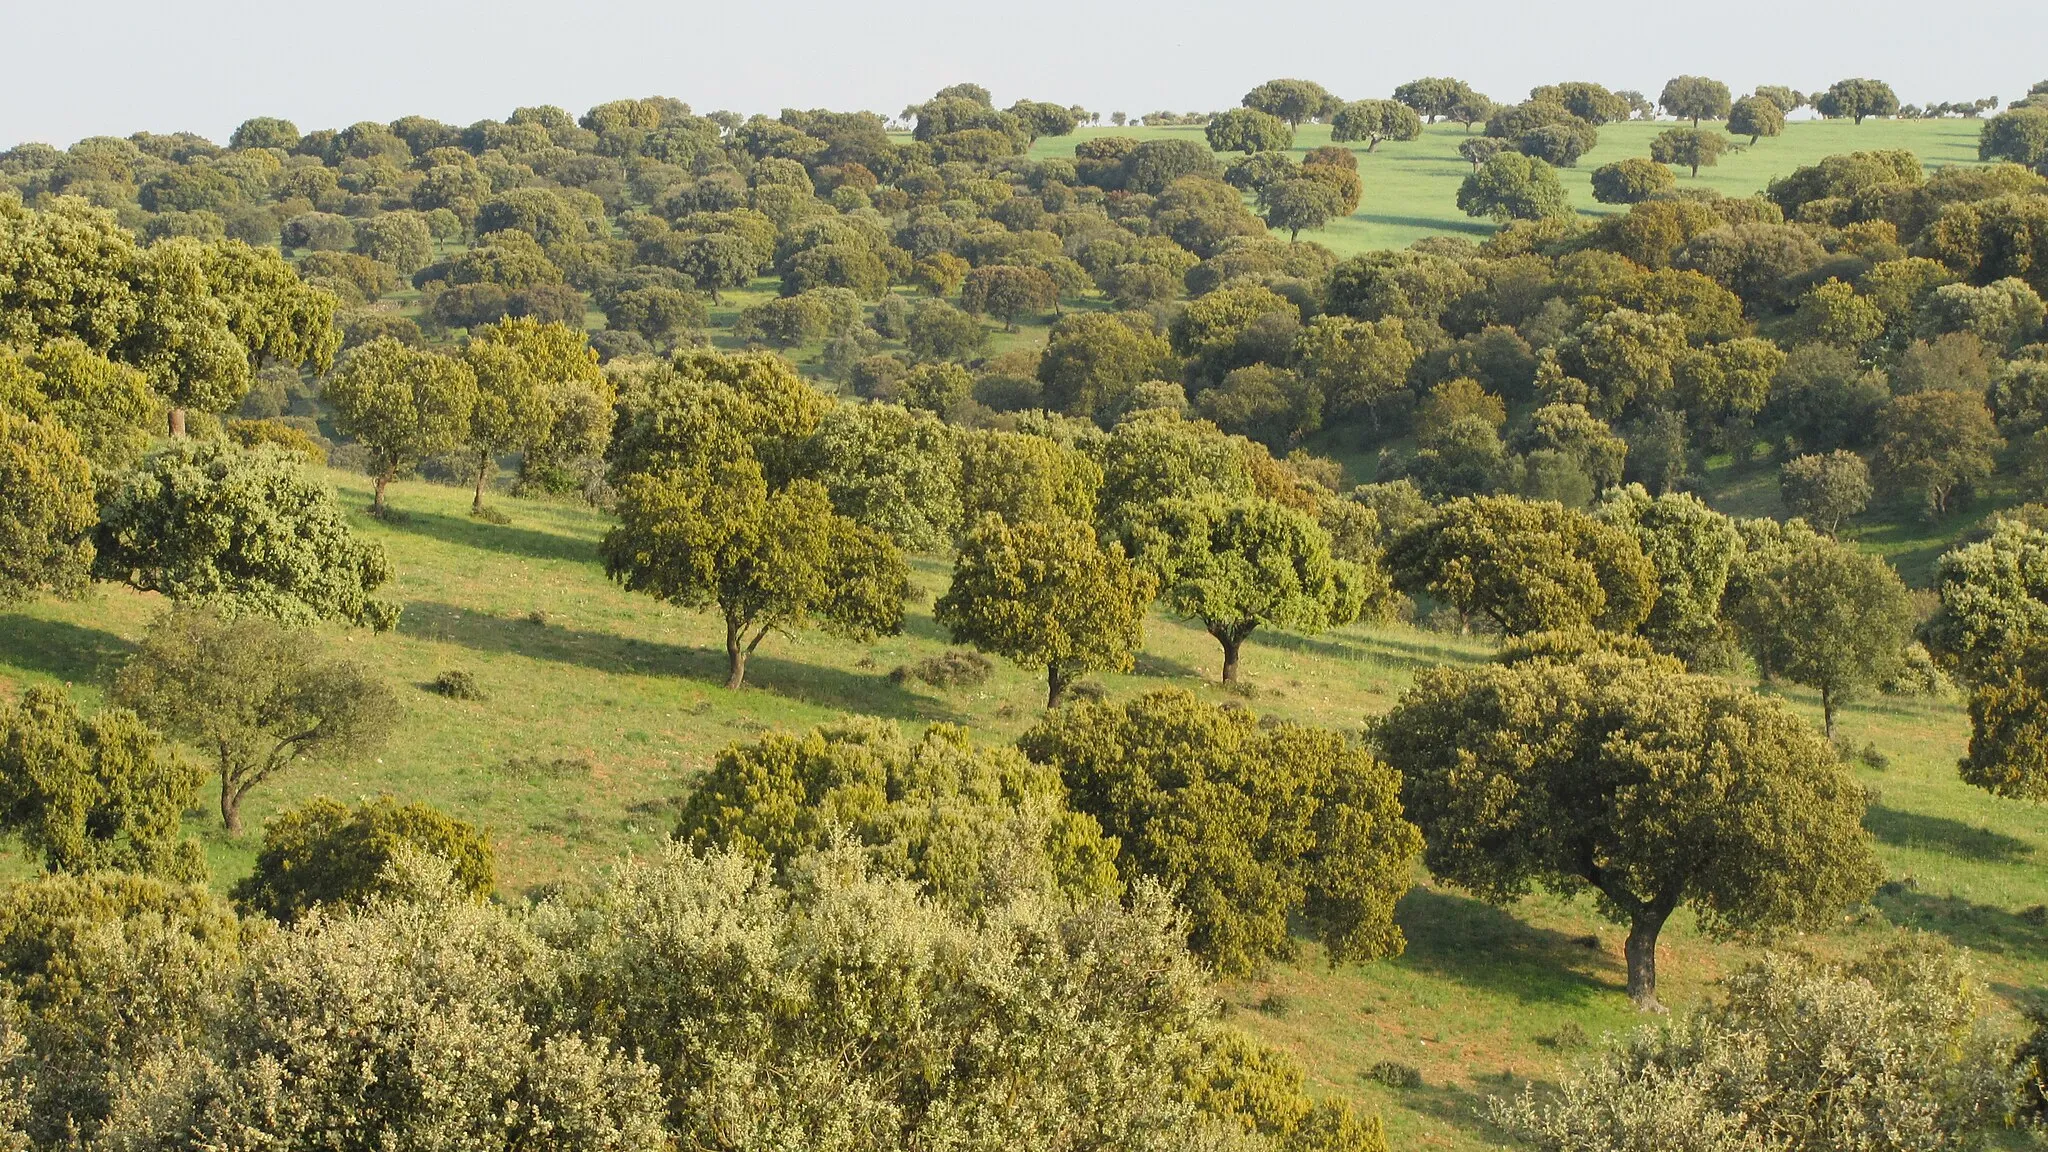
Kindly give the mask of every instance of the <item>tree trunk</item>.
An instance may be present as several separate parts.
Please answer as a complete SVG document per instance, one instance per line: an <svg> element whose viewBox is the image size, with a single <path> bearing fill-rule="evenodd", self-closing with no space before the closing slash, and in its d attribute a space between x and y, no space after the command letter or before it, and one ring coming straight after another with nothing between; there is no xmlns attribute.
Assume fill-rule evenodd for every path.
<svg viewBox="0 0 2048 1152"><path fill-rule="evenodd" d="M1828 685L1823 684L1820 689L1824 716L1824 737L1832 743L1835 733L1835 711L1832 693Z"/></svg>
<svg viewBox="0 0 2048 1152"><path fill-rule="evenodd" d="M1236 682L1238 678L1241 643L1241 638L1226 634L1217 637L1223 649L1224 657L1222 675L1223 682L1227 684Z"/></svg>
<svg viewBox="0 0 2048 1152"><path fill-rule="evenodd" d="M231 835L240 835L242 828L239 810L240 797L232 786L230 779L224 774L221 780L221 786L219 806L225 829Z"/></svg>
<svg viewBox="0 0 2048 1152"><path fill-rule="evenodd" d="M1698 174L1699 164L1696 162L1690 165L1691 176L1696 179Z"/></svg>
<svg viewBox="0 0 2048 1152"><path fill-rule="evenodd" d="M1048 691L1046 707L1048 711L1056 709L1060 706L1069 678L1056 663L1048 663L1047 675Z"/></svg>
<svg viewBox="0 0 2048 1152"><path fill-rule="evenodd" d="M480 514L483 510L484 504L483 495L491 464L491 455L487 450L479 453L478 475L475 487L472 509L472 515Z"/></svg>
<svg viewBox="0 0 2048 1152"><path fill-rule="evenodd" d="M375 483L373 505L371 510L374 515L381 517L386 514L386 488L393 475L392 469L378 473Z"/></svg>
<svg viewBox="0 0 2048 1152"><path fill-rule="evenodd" d="M1641 911L1633 916L1625 947L1627 970L1627 993L1641 1012L1664 1012L1656 993L1656 943L1668 913Z"/></svg>
<svg viewBox="0 0 2048 1152"><path fill-rule="evenodd" d="M186 410L182 407L171 407L168 413L168 431L170 436L175 439L185 438L187 434Z"/></svg>
<svg viewBox="0 0 2048 1152"><path fill-rule="evenodd" d="M737 690L743 686L747 656L750 649L741 644L741 629L737 624L729 620L727 624L726 648L729 662L729 675L726 687L730 690Z"/></svg>

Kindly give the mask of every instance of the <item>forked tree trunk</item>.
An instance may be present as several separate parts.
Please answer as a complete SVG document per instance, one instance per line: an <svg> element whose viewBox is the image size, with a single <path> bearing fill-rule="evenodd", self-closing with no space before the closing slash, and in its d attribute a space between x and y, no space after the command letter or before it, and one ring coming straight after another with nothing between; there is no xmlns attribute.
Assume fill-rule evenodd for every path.
<svg viewBox="0 0 2048 1152"><path fill-rule="evenodd" d="M729 665L729 674L726 686L729 690L737 690L743 686L747 656L750 649L742 644L742 627L736 622L728 620L726 634L726 647Z"/></svg>
<svg viewBox="0 0 2048 1152"><path fill-rule="evenodd" d="M1240 623L1232 625L1216 625L1209 628L1210 633L1219 643L1223 651L1222 681L1227 684L1238 681L1241 647L1253 628Z"/></svg>

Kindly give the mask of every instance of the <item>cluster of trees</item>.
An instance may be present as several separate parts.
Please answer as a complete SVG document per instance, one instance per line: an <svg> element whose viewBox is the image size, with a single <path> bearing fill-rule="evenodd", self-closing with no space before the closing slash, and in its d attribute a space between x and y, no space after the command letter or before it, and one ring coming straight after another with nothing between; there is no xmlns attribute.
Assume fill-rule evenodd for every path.
<svg viewBox="0 0 2048 1152"><path fill-rule="evenodd" d="M608 570L625 586L690 608L717 608L726 624L731 687L742 684L747 656L772 632L817 625L857 639L894 632L903 622L907 552L950 552L956 556L952 586L936 605L937 619L959 640L1047 674L1049 707L1089 671L1127 669L1142 640L1144 618L1155 600L1209 630L1222 648L1224 679L1236 680L1242 643L1260 626L1317 631L1389 604L1373 513L1315 480L1306 461L1277 460L1263 446L1176 411L1172 384L1136 385L1168 403L1136 408L1107 432L1094 423L1045 414L1011 428L957 429L923 406L932 394L969 387L966 371L928 365L904 381L915 406L835 403L772 354L693 350L663 363L621 372L618 431L608 453L620 522L602 544ZM1116 319L1094 317L1127 344L1141 337Z"/></svg>

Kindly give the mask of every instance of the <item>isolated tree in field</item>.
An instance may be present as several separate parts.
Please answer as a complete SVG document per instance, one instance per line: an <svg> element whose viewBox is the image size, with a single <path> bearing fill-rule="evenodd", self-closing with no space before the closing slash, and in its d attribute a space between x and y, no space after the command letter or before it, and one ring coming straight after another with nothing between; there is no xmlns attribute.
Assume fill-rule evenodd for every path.
<svg viewBox="0 0 2048 1152"><path fill-rule="evenodd" d="M469 365L454 357L409 347L387 336L356 349L326 384L322 396L333 410L337 430L364 443L376 488L371 512L382 516L386 510L386 487L394 477L426 457L459 445L477 399L477 381Z"/></svg>
<svg viewBox="0 0 2048 1152"><path fill-rule="evenodd" d="M402 804L386 796L352 807L323 796L279 814L267 823L253 872L235 885L232 894L238 905L289 925L319 905L338 910L391 894L390 867L404 850L445 861L455 888L479 900L490 897L496 883L494 851L480 829L420 803Z"/></svg>
<svg viewBox="0 0 2048 1152"><path fill-rule="evenodd" d="M1832 452L1802 455L1789 460L1781 467L1779 478L1781 498L1788 510L1831 538L1836 536L1842 524L1866 509L1872 494L1869 469L1863 458L1855 453L1839 449Z"/></svg>
<svg viewBox="0 0 2048 1152"><path fill-rule="evenodd" d="M1716 120L1729 116L1731 92L1725 83L1705 77L1679 76L1667 82L1659 96L1659 106L1673 118L1690 120L1696 129L1701 119Z"/></svg>
<svg viewBox="0 0 2048 1152"><path fill-rule="evenodd" d="M1237 681L1242 643L1259 627L1279 627L1310 634L1353 622L1362 610L1370 576L1358 566L1332 556L1329 535L1308 515L1261 498L1229 500L1213 496L1162 505L1160 524L1172 542L1164 568L1162 599L1175 614L1200 622L1223 649L1222 681Z"/></svg>
<svg viewBox="0 0 2048 1152"><path fill-rule="evenodd" d="M1461 183L1457 196L1457 206L1468 215L1489 217L1503 223L1512 220L1536 220L1566 215L1570 209L1565 191L1554 170L1549 164L1517 152L1501 152L1489 158Z"/></svg>
<svg viewBox="0 0 2048 1152"><path fill-rule="evenodd" d="M1654 160L1640 157L1632 157L1596 168L1591 175L1594 198L1601 203L1634 204L1649 199L1652 195L1674 185L1676 180L1667 166Z"/></svg>
<svg viewBox="0 0 2048 1152"><path fill-rule="evenodd" d="M48 871L80 873L119 869L197 882L207 875L199 845L180 836L183 815L196 796L205 772L177 754L130 710L110 708L84 718L66 688L28 688L18 703L0 703L0 828L20 836L22 846Z"/></svg>
<svg viewBox="0 0 2048 1152"><path fill-rule="evenodd" d="M1376 151L1378 143L1386 140L1409 141L1419 138L1423 123L1413 108L1394 100L1362 100L1344 104L1331 118L1331 140L1340 143L1366 141L1368 152Z"/></svg>
<svg viewBox="0 0 2048 1152"><path fill-rule="evenodd" d="M250 791L298 762L342 762L367 754L383 744L398 719L399 705L389 688L357 663L323 658L312 633L259 616L226 617L206 606L179 606L155 622L116 679L111 697L157 727L202 749L213 760L220 784L219 811L229 834L241 832L241 805Z"/></svg>
<svg viewBox="0 0 2048 1152"><path fill-rule="evenodd" d="M617 486L619 522L600 545L608 574L628 589L694 610L715 608L724 619L729 690L743 686L747 659L771 631L790 632L814 624L835 635L863 641L901 629L907 574L901 554L887 536L836 513L822 484L802 479L771 491L753 455L742 452L655 471L626 474Z"/></svg>
<svg viewBox="0 0 2048 1152"><path fill-rule="evenodd" d="M1340 101L1318 83L1296 79L1277 79L1260 85L1245 95L1241 102L1244 108L1256 110L1279 118L1298 131L1302 122L1325 117L1335 110Z"/></svg>
<svg viewBox="0 0 2048 1152"><path fill-rule="evenodd" d="M302 456L274 447L242 449L221 441L179 441L151 456L102 496L94 576L162 594L176 601L210 601L288 621L339 620L386 630L397 622L400 606L372 595L393 576L389 559L381 546L361 539L349 527L332 491L306 474Z"/></svg>
<svg viewBox="0 0 2048 1152"><path fill-rule="evenodd" d="M1459 98L1448 111L1447 118L1463 124L1469 134L1476 125L1490 120L1499 110L1499 105L1489 97L1475 92Z"/></svg>
<svg viewBox="0 0 2048 1152"><path fill-rule="evenodd" d="M1656 571L1631 532L1556 503L1529 501L1505 495L1455 499L1397 538L1387 550L1387 563L1397 587L1413 595L1419 592L1453 607L1467 618L1484 617L1509 636L1595 627L1617 632L1631 631L1650 615L1657 594Z"/></svg>
<svg viewBox="0 0 2048 1152"><path fill-rule="evenodd" d="M1881 558L1807 532L1801 537L1796 523L1763 547L1752 541L1738 567L1731 591L1730 616L1760 668L1820 692L1825 734L1832 740L1839 706L1885 680L1899 667L1917 616L1908 593L1893 568Z"/></svg>
<svg viewBox="0 0 2048 1152"><path fill-rule="evenodd" d="M560 413L577 405L578 398L607 410L616 397L582 331L555 322L544 323L528 318L510 318L474 330L462 354L476 385L475 397L463 435L463 444L476 455L477 474L472 512L481 513L485 486L497 454L515 450L538 454L549 444Z"/></svg>
<svg viewBox="0 0 2048 1152"><path fill-rule="evenodd" d="M1596 126L1607 123L1627 120L1634 110L1627 99L1597 83L1582 81L1570 81L1557 84L1539 86L1531 90L1530 103L1554 103L1576 116Z"/></svg>
<svg viewBox="0 0 2048 1152"><path fill-rule="evenodd" d="M1205 127L1205 137L1214 151L1247 153L1282 152L1292 147L1294 130L1288 122L1277 116L1251 108L1228 109L1215 115Z"/></svg>
<svg viewBox="0 0 2048 1152"><path fill-rule="evenodd" d="M1297 242L1300 230L1320 230L1333 219L1347 214L1342 191L1332 183L1309 176L1296 175L1266 185L1259 190L1258 199L1267 226L1288 231L1290 243Z"/></svg>
<svg viewBox="0 0 2048 1152"><path fill-rule="evenodd" d="M1863 829L1864 795L1827 744L1784 704L1712 678L1684 673L1673 661L1600 654L1570 660L1528 659L1513 664L1428 670L1373 730L1379 751L1403 776L1403 808L1425 835L1425 861L1435 875L1498 903L1517 899L1537 884L1567 894L1591 888L1606 914L1627 925L1627 990L1640 1008L1657 1009L1656 945L1663 926L1679 907L1692 907L1706 929L1717 934L1776 928L1818 928L1871 894L1882 875Z"/></svg>
<svg viewBox="0 0 2048 1152"><path fill-rule="evenodd" d="M1715 165L1721 155L1729 146L1729 142L1724 135L1695 128L1674 128L1662 132L1651 141L1650 150L1652 159L1659 163L1689 168L1691 175L1696 178L1701 167Z"/></svg>
<svg viewBox="0 0 2048 1152"><path fill-rule="evenodd" d="M721 302L721 291L747 287L761 266L762 260L753 243L738 234L718 232L692 236L677 252L674 265L716 304Z"/></svg>
<svg viewBox="0 0 2048 1152"><path fill-rule="evenodd" d="M1042 314L1053 309L1058 303L1058 289L1050 274L1039 268L1009 265L990 265L971 270L966 276L961 291L962 306L968 313L985 314L1003 320L1009 333L1017 330L1016 318L1029 314Z"/></svg>
<svg viewBox="0 0 2048 1152"><path fill-rule="evenodd" d="M1942 669L1971 686L1999 681L2048 638L2048 534L2013 518L1994 518L1988 537L1951 550L1939 559L1934 580L1939 606L1922 630L1923 638Z"/></svg>
<svg viewBox="0 0 2048 1152"><path fill-rule="evenodd" d="M1067 687L1091 670L1127 670L1143 640L1143 618L1158 586L1153 577L1134 568L1119 545L1102 546L1088 524L1063 518L1010 525L994 514L985 514L963 541L949 589L934 605L934 618L958 641L1012 660L1026 668L1047 670L1047 708L1058 708Z"/></svg>
<svg viewBox="0 0 2048 1152"><path fill-rule="evenodd" d="M1976 487L1989 478L1996 464L1996 453L2005 445L1980 395L1940 389L1896 397L1881 411L1878 426L1877 478L1880 489L1895 499L1920 501L1931 516L1946 515L1955 492Z"/></svg>
<svg viewBox="0 0 2048 1152"><path fill-rule="evenodd" d="M1476 96L1463 80L1441 77L1428 77L1398 85L1393 93L1393 99L1410 108L1431 123L1440 118L1453 118L1461 103Z"/></svg>
<svg viewBox="0 0 2048 1152"><path fill-rule="evenodd" d="M98 518L94 503L94 476L74 434L53 422L34 419L0 404L0 605L15 603L46 591L72 595L85 590L94 561L93 530Z"/></svg>
<svg viewBox="0 0 2048 1152"><path fill-rule="evenodd" d="M1867 116L1886 117L1894 115L1899 111L1899 100L1888 83L1875 80L1858 78L1838 81L1826 90L1811 97L1811 105L1822 116L1831 119L1850 118L1859 126Z"/></svg>
<svg viewBox="0 0 2048 1152"><path fill-rule="evenodd" d="M1218 709L1179 689L1150 693L1129 702L1080 705L1049 716L1018 741L1025 754L1062 772L1074 808L1095 818L1120 849L1119 868L1128 883L1150 876L1170 887L1190 914L1190 945L1225 974L1249 974L1268 959L1294 955L1288 920L1298 916L1337 962L1399 955L1406 943L1392 915L1422 841L1397 804L1398 777L1366 748L1336 732L1291 723L1263 724L1247 711Z"/></svg>
<svg viewBox="0 0 2048 1152"><path fill-rule="evenodd" d="M1727 115L1726 132L1736 136L1748 136L1752 145L1763 137L1776 137L1782 134L1785 122L1785 110L1766 96L1757 94L1744 97L1734 102Z"/></svg>

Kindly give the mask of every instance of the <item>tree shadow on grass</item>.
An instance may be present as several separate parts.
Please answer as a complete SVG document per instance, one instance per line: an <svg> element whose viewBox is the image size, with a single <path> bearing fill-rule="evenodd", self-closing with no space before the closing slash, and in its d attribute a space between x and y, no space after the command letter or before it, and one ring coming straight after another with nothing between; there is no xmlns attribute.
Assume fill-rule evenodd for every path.
<svg viewBox="0 0 2048 1152"><path fill-rule="evenodd" d="M1448 664L1469 664L1486 662L1489 656L1444 646L1372 636L1357 637L1329 634L1309 636L1275 630L1261 630L1253 634L1247 645L1326 657L1348 662L1415 671L1435 668Z"/></svg>
<svg viewBox="0 0 2048 1152"><path fill-rule="evenodd" d="M416 601L406 605L398 631L415 638L456 644L475 651L504 653L574 665L610 674L668 675L723 686L728 671L723 651L635 639L467 611L448 604ZM746 687L825 708L903 720L960 722L963 717L946 705L893 684L883 675L855 672L783 657L765 649L748 660Z"/></svg>
<svg viewBox="0 0 2048 1152"><path fill-rule="evenodd" d="M1466 233L1477 236L1491 236L1497 229L1493 223L1482 221L1464 221L1434 217L1388 215L1384 214L1357 213L1350 218L1373 224L1391 226Z"/></svg>
<svg viewBox="0 0 2048 1152"><path fill-rule="evenodd" d="M69 683L103 682L134 649L133 645L114 633L70 623L17 615L0 617L0 663L45 674Z"/></svg>
<svg viewBox="0 0 2048 1152"><path fill-rule="evenodd" d="M1527 1085L1535 1086L1539 1096L1555 1086L1545 1082L1507 1081L1488 1078L1490 1086L1469 1088L1445 1084L1426 1084L1420 1087L1399 1090L1397 1096L1408 1109L1456 1128L1489 1147L1504 1148L1516 1146L1516 1140L1513 1134L1493 1123L1487 1116L1486 1106L1489 1096L1514 1097Z"/></svg>
<svg viewBox="0 0 2048 1152"><path fill-rule="evenodd" d="M1871 902L1894 924L1936 933L1973 950L1998 954L2011 952L2038 953L2048 949L2048 908L2040 914L2017 914L1998 907L1978 903L1952 895L1940 896L1918 891L1908 882L1893 882L1882 887Z"/></svg>
<svg viewBox="0 0 2048 1152"><path fill-rule="evenodd" d="M1864 825L1876 839L1888 845L1940 852L1962 859L1992 863L2014 863L2031 855L2034 847L2021 839L1952 819L1899 810L1873 805L1865 812Z"/></svg>
<svg viewBox="0 0 2048 1152"><path fill-rule="evenodd" d="M595 563L599 560L596 545L589 540L538 529L496 524L463 516L400 509L399 514L378 523L390 529L424 537L456 547L483 550L530 559Z"/></svg>
<svg viewBox="0 0 2048 1152"><path fill-rule="evenodd" d="M1417 886L1398 903L1395 916L1408 941L1404 955L1389 962L1526 1002L1583 1003L1617 994L1624 986L1619 962L1598 946L1597 938L1581 938L1528 925L1505 910L1474 899Z"/></svg>

